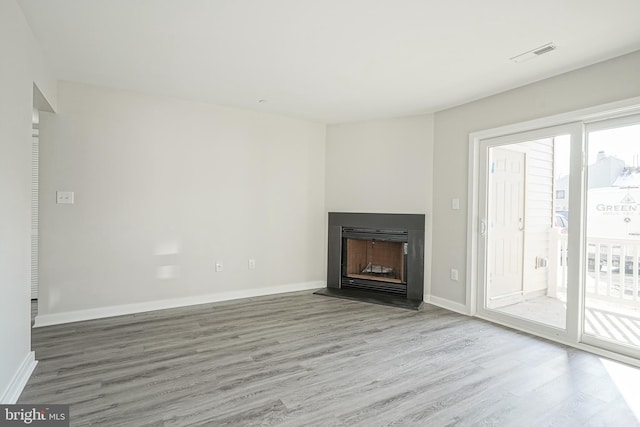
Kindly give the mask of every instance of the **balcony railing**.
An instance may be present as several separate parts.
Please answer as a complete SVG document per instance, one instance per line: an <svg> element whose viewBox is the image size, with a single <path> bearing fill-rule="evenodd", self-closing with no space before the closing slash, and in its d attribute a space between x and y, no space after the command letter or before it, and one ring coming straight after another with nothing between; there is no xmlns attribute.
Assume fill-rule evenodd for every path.
<svg viewBox="0 0 640 427"><path fill-rule="evenodd" d="M587 269L585 289L586 297L638 307L640 306L640 240L632 239L615 239L587 236ZM551 246L557 248L555 257L550 262L550 285L548 291L548 296L559 297L566 294L567 286L567 264L568 252L566 235L561 235L554 229L551 233Z"/></svg>

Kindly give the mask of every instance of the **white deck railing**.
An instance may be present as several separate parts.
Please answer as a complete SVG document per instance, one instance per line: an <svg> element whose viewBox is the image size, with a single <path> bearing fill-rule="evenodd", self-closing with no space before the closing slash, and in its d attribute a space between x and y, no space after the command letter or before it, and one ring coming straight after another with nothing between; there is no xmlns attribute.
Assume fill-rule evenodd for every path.
<svg viewBox="0 0 640 427"><path fill-rule="evenodd" d="M615 239L587 236L587 268L585 292L588 297L636 306L640 306L640 240L632 239ZM567 283L567 236L559 234L554 228L551 233L551 248L556 248L556 256L549 261L550 275L550 285L548 291L548 296L557 297L562 294L566 295Z"/></svg>

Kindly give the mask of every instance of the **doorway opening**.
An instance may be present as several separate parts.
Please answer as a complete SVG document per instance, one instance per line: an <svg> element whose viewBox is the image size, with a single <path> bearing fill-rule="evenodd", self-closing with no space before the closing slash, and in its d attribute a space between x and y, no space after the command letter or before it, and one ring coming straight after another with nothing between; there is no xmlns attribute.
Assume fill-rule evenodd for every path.
<svg viewBox="0 0 640 427"><path fill-rule="evenodd" d="M32 135L30 148L31 148L31 247L30 280L31 318L31 325L33 326L38 310L39 280L39 183L40 157L40 132L41 112L48 113L54 113L53 109L36 84L34 83L32 87Z"/></svg>

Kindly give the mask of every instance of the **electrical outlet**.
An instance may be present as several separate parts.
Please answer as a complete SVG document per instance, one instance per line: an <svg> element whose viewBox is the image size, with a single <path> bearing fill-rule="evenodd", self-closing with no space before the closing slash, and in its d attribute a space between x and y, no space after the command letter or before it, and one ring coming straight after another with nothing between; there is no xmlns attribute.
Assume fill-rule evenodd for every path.
<svg viewBox="0 0 640 427"><path fill-rule="evenodd" d="M70 191L57 191L56 194L56 203L59 204L74 204L74 192Z"/></svg>
<svg viewBox="0 0 640 427"><path fill-rule="evenodd" d="M248 262L248 268L250 269L254 269L256 268L256 264L255 259L249 259Z"/></svg>
<svg viewBox="0 0 640 427"><path fill-rule="evenodd" d="M456 281L458 281L459 277L459 274L457 269L451 269L450 274L451 280Z"/></svg>
<svg viewBox="0 0 640 427"><path fill-rule="evenodd" d="M215 270L216 272L220 272L223 271L224 267L222 261L216 261L215 266Z"/></svg>

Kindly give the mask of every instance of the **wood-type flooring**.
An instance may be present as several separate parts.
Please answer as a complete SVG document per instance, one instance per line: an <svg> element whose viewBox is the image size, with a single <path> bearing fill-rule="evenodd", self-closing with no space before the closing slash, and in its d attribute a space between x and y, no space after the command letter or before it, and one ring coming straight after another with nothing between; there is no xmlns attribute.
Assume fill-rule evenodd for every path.
<svg viewBox="0 0 640 427"><path fill-rule="evenodd" d="M39 328L33 330L33 347L39 362L18 403L71 404L71 426L354 426L640 426L640 394L633 393L640 381L640 370L584 352L425 304L421 312L297 292Z"/></svg>

